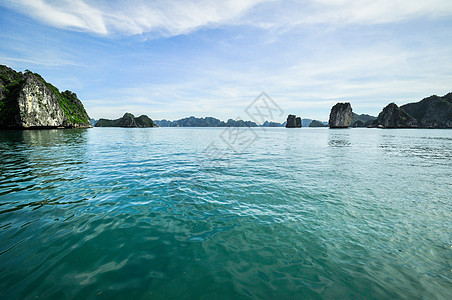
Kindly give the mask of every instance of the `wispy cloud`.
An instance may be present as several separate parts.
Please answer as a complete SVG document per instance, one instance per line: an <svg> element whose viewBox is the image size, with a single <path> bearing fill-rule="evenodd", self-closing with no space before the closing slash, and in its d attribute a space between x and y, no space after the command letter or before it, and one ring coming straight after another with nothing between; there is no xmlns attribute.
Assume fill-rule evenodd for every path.
<svg viewBox="0 0 452 300"><path fill-rule="evenodd" d="M57 1L35 0L26 0L12 1L8 0L4 3L12 8L29 15L38 20L53 26L60 28L64 28L76 30L89 31L101 34L106 34L107 30L102 11L93 5L90 5L81 0L63 0Z"/></svg>
<svg viewBox="0 0 452 300"><path fill-rule="evenodd" d="M313 25L328 25L334 28L352 24L357 25L368 25L394 23L410 20L416 18L435 18L452 16L452 1L448 0L433 0L429 1L419 0L413 0L409 1L403 0L307 0L303 1L295 0L283 0L264 3L254 10L251 10L244 18L240 19L238 24L244 24L257 27L277 33L283 33L295 29Z"/></svg>
<svg viewBox="0 0 452 300"><path fill-rule="evenodd" d="M105 20L111 30L114 31L124 32L128 34L139 34L147 32L157 32L165 36L171 36L190 32L205 26L216 26L230 22L241 17L251 8L257 4L267 0L239 0L209 1L205 0L197 1L177 0L175 1L155 1L151 2L141 1L131 5L124 6L125 8L112 11L105 15Z"/></svg>
<svg viewBox="0 0 452 300"><path fill-rule="evenodd" d="M198 1L182 0L168 1L164 0L150 1L140 1L120 0L104 2L97 1L69 0L56 1L40 0L26 0L12 1L8 0L5 4L10 7L47 24L61 28L93 32L99 34L118 33L125 34L141 34L147 32L155 32L165 36L171 36L190 32L204 26L216 26L240 17L249 9L257 4L269 0L234 0L216 1L202 0Z"/></svg>
<svg viewBox="0 0 452 300"><path fill-rule="evenodd" d="M394 22L422 16L431 17L452 16L452 0L410 0L308 0L304 1L292 0L224 0L220 1L204 0L175 0L171 1L163 0L148 1L140 0L114 0L110 1L82 0L62 0L58 1L40 0L6 0L3 4L52 26L73 30L92 32L103 35L116 33L130 35L148 33L165 36L171 36L188 33L204 27L215 27L227 24L255 26L266 29L290 29L301 25L325 23L338 24L356 23L361 24L370 24Z"/></svg>
<svg viewBox="0 0 452 300"><path fill-rule="evenodd" d="M447 16L452 14L452 2L448 0L431 0L427 1L421 0L377 0L314 0L319 6L318 12L307 19L310 22L344 22L349 23L372 24L380 23L395 22L411 18L422 16L432 17Z"/></svg>
<svg viewBox="0 0 452 300"><path fill-rule="evenodd" d="M384 105L392 101L402 104L410 101L419 100L431 93L446 93L450 88L450 73L436 67L450 55L450 48L441 57L436 53L425 52L426 56L435 58L423 60L419 53L413 53L408 50L384 44L379 47L350 50L346 53L338 52L328 56L310 57L309 61L300 56L291 67L282 66L278 68L250 68L246 63L241 67L223 65L219 68L208 68L204 65L192 66L191 77L164 83L150 83L121 87L117 90L111 90L103 102L103 107L116 107L110 114L116 116L124 110L123 106L117 108L117 103L128 103L124 106L138 109L133 113L145 112L157 119L162 118L176 119L192 114L199 116L213 116L221 118L240 116L245 117L243 110L264 89L285 111L295 113L303 116L326 120L329 109L337 101L352 101L355 111L365 113L378 114ZM106 112L101 106L92 105L88 98L86 102L94 117L105 116Z"/></svg>

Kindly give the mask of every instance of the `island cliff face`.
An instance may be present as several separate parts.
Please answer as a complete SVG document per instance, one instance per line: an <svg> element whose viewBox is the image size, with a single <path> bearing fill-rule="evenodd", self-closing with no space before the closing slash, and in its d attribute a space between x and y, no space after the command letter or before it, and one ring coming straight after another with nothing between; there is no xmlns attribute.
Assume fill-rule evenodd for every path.
<svg viewBox="0 0 452 300"><path fill-rule="evenodd" d="M394 103L389 103L378 116L378 124L386 128L413 128L417 127L417 120L412 117Z"/></svg>
<svg viewBox="0 0 452 300"><path fill-rule="evenodd" d="M301 128L302 126L302 124L301 117L296 117L296 115L293 115L289 114L287 119L286 126L286 128Z"/></svg>
<svg viewBox="0 0 452 300"><path fill-rule="evenodd" d="M145 115L141 115L141 116L137 118L133 114L129 113L125 113L123 117L115 120L101 119L96 123L95 127L123 127L132 128L139 127L143 128L148 127L158 127L153 121L152 119Z"/></svg>
<svg viewBox="0 0 452 300"><path fill-rule="evenodd" d="M17 72L5 66L0 65L0 128L14 128L18 129L37 128L56 128L60 127L69 128L86 128L91 127L89 117L77 95L69 91L61 92L55 87L46 81L38 74L27 71L25 73Z"/></svg>
<svg viewBox="0 0 452 300"><path fill-rule="evenodd" d="M338 103L332 107L329 118L329 127L332 128L345 128L350 127L351 124L353 120L353 114L352 109L350 103L346 102L348 103Z"/></svg>

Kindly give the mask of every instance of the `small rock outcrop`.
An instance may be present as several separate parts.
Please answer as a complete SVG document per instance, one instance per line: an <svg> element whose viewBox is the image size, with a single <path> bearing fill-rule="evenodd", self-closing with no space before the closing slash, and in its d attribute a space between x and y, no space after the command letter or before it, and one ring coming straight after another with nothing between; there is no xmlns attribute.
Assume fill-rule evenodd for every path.
<svg viewBox="0 0 452 300"><path fill-rule="evenodd" d="M310 123L309 127L327 127L329 126L325 124L320 121L316 120L314 120Z"/></svg>
<svg viewBox="0 0 452 300"><path fill-rule="evenodd" d="M346 102L348 103L338 103L332 107L329 118L329 127L332 128L348 128L352 124L353 118L353 114L352 109L350 103Z"/></svg>
<svg viewBox="0 0 452 300"><path fill-rule="evenodd" d="M389 103L378 116L378 126L386 128L417 128L417 120L410 115L394 103Z"/></svg>
<svg viewBox="0 0 452 300"><path fill-rule="evenodd" d="M295 119L297 117L294 115L289 114L287 118L286 124L286 128L296 128L296 123Z"/></svg>
<svg viewBox="0 0 452 300"><path fill-rule="evenodd" d="M147 116L143 115L136 117L130 113L125 113L123 117L114 120L104 119L99 119L95 125L95 127L121 127L134 128L138 127L142 128L149 127L158 127L154 122L154 121Z"/></svg>
<svg viewBox="0 0 452 300"><path fill-rule="evenodd" d="M296 117L295 122L296 120L296 126L297 128L301 128L302 126L302 122L301 117Z"/></svg>
<svg viewBox="0 0 452 300"><path fill-rule="evenodd" d="M293 115L289 114L287 119L286 126L286 128L301 128L302 126L302 124L301 117L296 117L296 115Z"/></svg>
<svg viewBox="0 0 452 300"><path fill-rule="evenodd" d="M61 92L54 86L47 82L38 74L27 70L25 73L15 71L3 65L0 65L0 128L13 128L17 129L40 128L86 128L91 127L89 117L84 108L82 102L78 99L76 94L69 91Z"/></svg>

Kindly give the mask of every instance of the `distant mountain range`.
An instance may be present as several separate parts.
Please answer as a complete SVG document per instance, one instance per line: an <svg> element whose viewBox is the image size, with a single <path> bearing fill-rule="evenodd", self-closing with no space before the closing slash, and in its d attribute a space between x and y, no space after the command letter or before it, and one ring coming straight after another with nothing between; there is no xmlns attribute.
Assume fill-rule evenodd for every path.
<svg viewBox="0 0 452 300"><path fill-rule="evenodd" d="M255 122L250 121L236 120L230 119L226 122L220 120L212 117L199 118L192 116L174 121L165 120L167 119L161 120L156 120L155 123L160 127L230 127L228 126L237 127L259 127Z"/></svg>
<svg viewBox="0 0 452 300"><path fill-rule="evenodd" d="M452 92L441 97L435 95L425 98L418 102L410 103L400 106L390 102L377 117L366 114L359 114L353 113L353 117L350 124L345 127L371 127L394 128L452 128ZM99 121L90 118L91 126L102 127L112 126L117 127L224 127L286 127L286 122L281 123L270 121L265 121L261 126L252 121L236 120L230 119L225 122L213 117L198 118L193 116L172 121L166 119L153 121L146 116L141 116L137 118L130 114L126 113L122 118L115 120L100 119ZM305 118L301 119L302 127L327 127L329 123Z"/></svg>
<svg viewBox="0 0 452 300"><path fill-rule="evenodd" d="M254 122L250 121L236 120L230 119L225 122L215 118L211 117L198 118L193 116L189 117L176 120L172 121L164 119L162 120L154 120L153 123L159 127L230 127L228 126L237 127L285 127L286 122L281 123L277 122L269 121L265 121L262 125L258 125ZM121 124L121 120L124 116L121 118L116 120L112 120L102 119L98 120L91 118L90 121L92 127L124 127L117 124ZM328 126L328 122L320 121L309 119L302 119L302 127L324 127ZM96 126L99 121L102 121L98 126Z"/></svg>
<svg viewBox="0 0 452 300"><path fill-rule="evenodd" d="M160 127L230 127L228 126L237 127L285 127L286 122L281 123L270 121L266 121L261 125L259 125L254 122L250 121L236 120L230 119L225 122L215 118L211 117L198 118L193 116L184 118L178 120L170 121L165 119L161 120L155 120L154 122ZM313 120L311 119L302 119L302 127L309 127L309 126ZM320 122L323 124L327 124L327 122Z"/></svg>

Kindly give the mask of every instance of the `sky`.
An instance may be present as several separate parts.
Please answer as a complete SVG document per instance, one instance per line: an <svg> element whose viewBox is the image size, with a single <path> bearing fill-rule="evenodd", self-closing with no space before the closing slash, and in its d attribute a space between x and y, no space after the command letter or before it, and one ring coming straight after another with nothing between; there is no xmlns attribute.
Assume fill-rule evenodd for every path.
<svg viewBox="0 0 452 300"><path fill-rule="evenodd" d="M237 118L248 119L245 110L263 91L284 111L284 116L273 116L273 121L284 122L287 114L327 121L331 107L338 102L350 102L354 112L376 115L390 102L401 104L418 101L433 94L442 95L452 91L452 0L300 0L296 1L260 0L183 0L14 0L0 0L0 62L18 71L30 70L38 73L61 90L76 91L91 118L118 118L128 111L136 115L145 114L156 120L211 116L224 120Z"/></svg>

